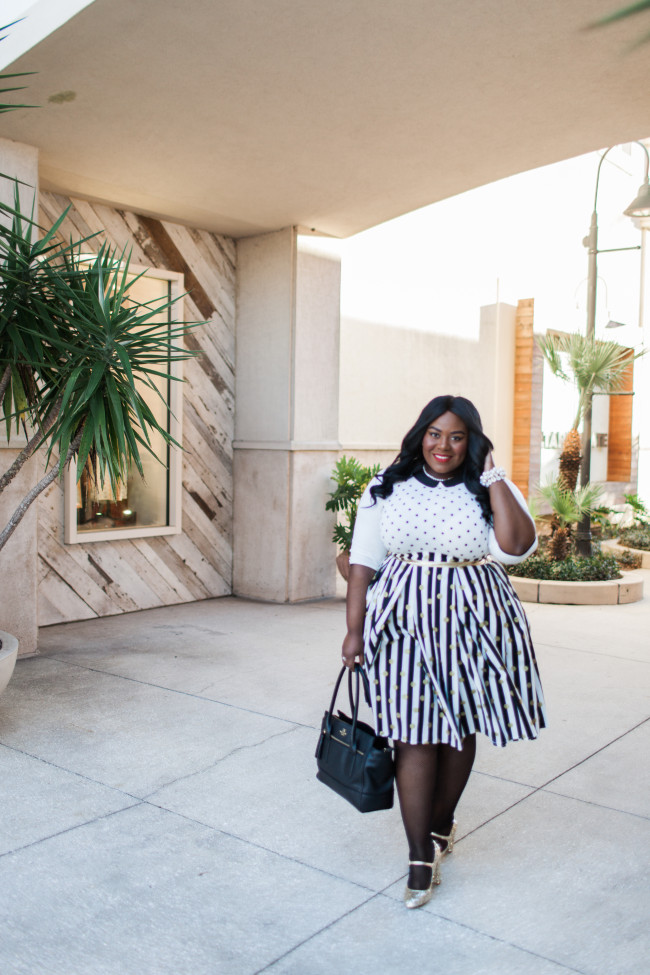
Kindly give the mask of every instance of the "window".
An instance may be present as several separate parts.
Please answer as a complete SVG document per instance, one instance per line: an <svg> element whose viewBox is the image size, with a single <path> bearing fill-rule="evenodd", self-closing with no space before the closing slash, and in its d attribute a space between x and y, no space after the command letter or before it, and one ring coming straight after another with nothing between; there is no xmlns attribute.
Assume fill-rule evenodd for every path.
<svg viewBox="0 0 650 975"><path fill-rule="evenodd" d="M127 472L117 493L113 493L110 483L98 483L89 469L83 471L78 482L76 462L71 464L65 475L65 543L75 543L181 533L181 451L172 445L167 445L160 434L151 433L151 443L156 456L141 448L141 458L144 474L143 479L133 464ZM157 377L155 381L162 398L142 384L141 390L158 421L180 444L181 436L182 389L180 382ZM180 296L183 288L183 274L156 269L134 268L134 276L144 270L146 274L135 281L130 290L133 299L142 303ZM178 301L163 313L171 324L172 320L182 320L182 301ZM181 379L181 363L174 363L168 371Z"/></svg>

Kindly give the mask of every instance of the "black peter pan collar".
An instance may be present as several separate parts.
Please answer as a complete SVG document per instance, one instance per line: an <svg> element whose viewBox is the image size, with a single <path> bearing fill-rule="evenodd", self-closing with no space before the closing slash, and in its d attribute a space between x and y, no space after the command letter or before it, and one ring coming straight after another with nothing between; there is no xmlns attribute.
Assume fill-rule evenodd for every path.
<svg viewBox="0 0 650 975"><path fill-rule="evenodd" d="M446 487L455 486L462 483L464 479L462 470L456 473L444 480L438 480L426 474L423 468L421 468L412 476L421 483L434 489L439 483Z"/></svg>

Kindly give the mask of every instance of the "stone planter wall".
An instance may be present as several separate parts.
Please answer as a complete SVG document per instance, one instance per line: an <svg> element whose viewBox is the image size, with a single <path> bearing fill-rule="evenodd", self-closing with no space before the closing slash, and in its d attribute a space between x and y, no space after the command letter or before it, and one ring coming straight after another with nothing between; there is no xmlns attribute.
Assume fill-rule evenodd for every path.
<svg viewBox="0 0 650 975"><path fill-rule="evenodd" d="M650 551L646 550L638 549L625 545L621 545L616 539L610 539L602 542L602 549L613 554L619 554L626 550L642 557L641 569L650 569Z"/></svg>
<svg viewBox="0 0 650 975"><path fill-rule="evenodd" d="M643 577L637 573L631 572L625 574L623 578L618 580L590 582L575 582L540 580L512 576L510 579L517 594L523 602L528 602L579 605L612 605L635 602L643 599Z"/></svg>

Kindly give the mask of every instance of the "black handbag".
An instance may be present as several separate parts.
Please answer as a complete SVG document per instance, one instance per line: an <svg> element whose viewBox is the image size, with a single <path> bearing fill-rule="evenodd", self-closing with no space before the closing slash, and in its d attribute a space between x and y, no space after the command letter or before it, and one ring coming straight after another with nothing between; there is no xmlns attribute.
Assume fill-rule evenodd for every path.
<svg viewBox="0 0 650 975"><path fill-rule="evenodd" d="M361 812L367 812L392 808L394 799L394 767L393 754L387 738L377 736L373 728L358 719L360 692L360 679L363 680L366 700L370 700L370 690L366 672L357 663L355 667L356 681L356 693L354 697L352 691L352 672L348 670L348 686L352 718L340 712L334 714L335 702L343 676L347 668L343 667L336 682L329 710L324 715L316 751L317 767L317 778L347 800Z"/></svg>

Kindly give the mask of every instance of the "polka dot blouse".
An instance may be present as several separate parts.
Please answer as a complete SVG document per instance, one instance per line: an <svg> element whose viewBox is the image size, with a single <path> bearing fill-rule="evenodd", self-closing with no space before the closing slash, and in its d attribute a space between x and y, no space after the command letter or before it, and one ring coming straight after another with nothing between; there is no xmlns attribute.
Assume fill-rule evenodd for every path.
<svg viewBox="0 0 650 975"><path fill-rule="evenodd" d="M464 484L453 479L448 483L430 478L424 471L395 485L392 494L386 499L379 498L374 504L369 488L380 481L376 478L369 484L359 504L351 549L350 562L378 569L388 554L403 555L430 553L456 560L474 560L490 555L502 563L513 564L522 561L535 550L537 542L521 557L503 552L497 542L493 528L485 521L479 501ZM522 494L512 482L507 480L508 486L525 511L527 507Z"/></svg>

